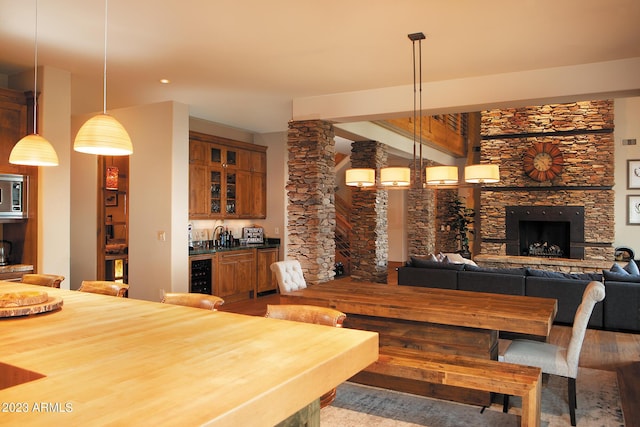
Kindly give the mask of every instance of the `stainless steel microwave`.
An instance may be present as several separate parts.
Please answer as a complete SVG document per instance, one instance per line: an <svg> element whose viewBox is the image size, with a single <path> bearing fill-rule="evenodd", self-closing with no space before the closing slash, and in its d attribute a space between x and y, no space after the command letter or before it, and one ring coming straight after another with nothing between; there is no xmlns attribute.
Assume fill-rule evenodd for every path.
<svg viewBox="0 0 640 427"><path fill-rule="evenodd" d="M14 174L0 174L0 219L24 219L28 218L28 211L26 205L26 199L28 179L26 176Z"/></svg>

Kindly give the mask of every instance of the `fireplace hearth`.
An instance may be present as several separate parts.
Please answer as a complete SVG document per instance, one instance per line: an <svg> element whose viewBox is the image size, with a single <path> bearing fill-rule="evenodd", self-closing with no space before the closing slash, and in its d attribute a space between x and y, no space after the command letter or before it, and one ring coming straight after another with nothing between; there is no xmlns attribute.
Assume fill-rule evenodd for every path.
<svg viewBox="0 0 640 427"><path fill-rule="evenodd" d="M584 259L584 207L573 206L569 207L541 206L507 206L506 211L506 255L580 259Z"/></svg>

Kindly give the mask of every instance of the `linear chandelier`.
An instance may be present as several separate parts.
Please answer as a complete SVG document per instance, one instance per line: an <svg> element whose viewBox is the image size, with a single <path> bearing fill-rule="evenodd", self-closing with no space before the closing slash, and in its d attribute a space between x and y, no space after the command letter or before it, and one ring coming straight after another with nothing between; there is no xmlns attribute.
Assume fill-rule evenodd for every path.
<svg viewBox="0 0 640 427"><path fill-rule="evenodd" d="M115 156L130 155L133 151L132 142L125 128L113 117L107 114L107 44L108 0L105 0L104 49L103 90L103 113L95 116L88 120L82 125L77 134L74 143L74 150L80 152L91 154Z"/></svg>
<svg viewBox="0 0 640 427"><path fill-rule="evenodd" d="M35 12L34 65L34 88L33 111L33 133L26 136L19 140L12 149L9 158L9 163L18 165L39 166L59 166L59 160L55 150L49 141L37 134L37 97L38 99L37 86L38 52L37 46L38 38L38 2L35 0Z"/></svg>
<svg viewBox="0 0 640 427"><path fill-rule="evenodd" d="M413 78L413 176L410 168L393 166L380 168L380 184L385 187L398 188L407 188L413 183L414 188L423 188L427 185L457 185L459 181L458 166L433 166L424 168L423 160L422 119L422 42L426 37L422 32L407 34L412 43ZM499 182L499 165L485 164L465 166L465 182L471 184L479 184ZM347 169L345 177L347 186L370 187L375 186L375 169L367 168ZM418 53L418 60L416 60L416 49ZM421 171L425 170L424 179Z"/></svg>

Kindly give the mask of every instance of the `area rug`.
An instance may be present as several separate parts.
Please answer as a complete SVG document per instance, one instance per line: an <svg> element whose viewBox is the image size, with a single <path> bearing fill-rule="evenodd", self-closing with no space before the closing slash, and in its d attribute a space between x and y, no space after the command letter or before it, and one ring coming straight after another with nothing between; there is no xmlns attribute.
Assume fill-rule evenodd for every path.
<svg viewBox="0 0 640 427"><path fill-rule="evenodd" d="M429 426L434 427L481 426L501 427L520 426L520 398L511 396L509 413L503 413L501 403L495 403L481 412L482 408L361 385L347 382L338 387L336 399L331 405L321 410L321 427L358 427L362 426L391 427ZM616 376L615 372L581 368L577 380L577 397L578 407L576 411L577 425L583 427L613 427L624 426ZM567 399L567 379L549 376L544 384L542 392L542 404L541 427L571 426Z"/></svg>

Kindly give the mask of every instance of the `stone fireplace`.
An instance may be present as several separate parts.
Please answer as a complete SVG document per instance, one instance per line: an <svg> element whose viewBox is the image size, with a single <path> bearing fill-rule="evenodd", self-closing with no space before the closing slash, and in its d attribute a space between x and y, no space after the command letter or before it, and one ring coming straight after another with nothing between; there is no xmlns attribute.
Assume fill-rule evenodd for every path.
<svg viewBox="0 0 640 427"><path fill-rule="evenodd" d="M584 259L584 207L530 206L506 206L506 255L580 259Z"/></svg>
<svg viewBox="0 0 640 427"><path fill-rule="evenodd" d="M480 250L474 249L474 256L525 256L529 263L534 262L533 258L552 259L607 261L614 259L614 173L613 100L599 100L572 103L483 111L481 117L481 136L480 157L482 163L498 163L500 167L501 181L495 184L484 185L480 193ZM550 180L538 181L527 175L523 156L533 145L541 143L551 144L559 149L563 156L562 171Z"/></svg>

